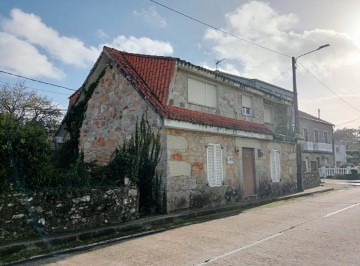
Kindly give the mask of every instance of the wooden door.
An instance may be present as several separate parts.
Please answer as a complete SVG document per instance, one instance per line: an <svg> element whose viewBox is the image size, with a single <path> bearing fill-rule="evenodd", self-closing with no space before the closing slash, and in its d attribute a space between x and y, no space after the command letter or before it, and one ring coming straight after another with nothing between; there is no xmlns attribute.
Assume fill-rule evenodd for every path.
<svg viewBox="0 0 360 266"><path fill-rule="evenodd" d="M243 174L243 178L244 196L246 197L248 196L252 196L256 194L255 181L255 175L254 154L254 149L250 148L243 148L242 150Z"/></svg>

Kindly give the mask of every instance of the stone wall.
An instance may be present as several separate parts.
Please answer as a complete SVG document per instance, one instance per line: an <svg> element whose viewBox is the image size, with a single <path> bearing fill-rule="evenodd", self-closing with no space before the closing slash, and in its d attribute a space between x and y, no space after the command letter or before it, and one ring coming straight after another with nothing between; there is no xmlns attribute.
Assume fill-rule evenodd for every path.
<svg viewBox="0 0 360 266"><path fill-rule="evenodd" d="M167 209L169 212L181 209L196 208L226 204L240 201L244 199L243 195L242 148L253 148L255 156L255 180L257 197L265 197L275 195L287 194L296 191L296 174L295 151L294 144L239 137L175 129L166 129L165 132L168 136L167 141L168 155L167 180L166 186L167 196ZM224 184L220 187L209 187L207 184L206 161L206 145L210 143L222 144ZM270 171L270 149L281 150L281 181L276 183L271 182ZM227 164L226 161L227 156L232 156L234 164ZM257 155L261 149L263 156Z"/></svg>
<svg viewBox="0 0 360 266"><path fill-rule="evenodd" d="M320 180L319 171L315 171L313 172L307 172L303 173L303 189L307 189L316 187L320 185Z"/></svg>
<svg viewBox="0 0 360 266"><path fill-rule="evenodd" d="M78 230L86 228L92 228L107 224L116 223L137 219L138 217L138 191L136 186L131 185L129 181L125 180L127 186L121 188L107 189L65 190L23 194L9 194L0 196L0 242L9 241L19 239L44 236Z"/></svg>
<svg viewBox="0 0 360 266"><path fill-rule="evenodd" d="M84 153L84 157L85 161L96 161L101 164L107 163L115 149L120 146L125 138L130 138L135 129L137 118L139 121L146 110L148 119L154 130L158 129L160 125L160 119L128 81L122 76L116 68L107 68L104 76L95 90L91 98L89 99L85 117L80 132L80 140L79 147Z"/></svg>

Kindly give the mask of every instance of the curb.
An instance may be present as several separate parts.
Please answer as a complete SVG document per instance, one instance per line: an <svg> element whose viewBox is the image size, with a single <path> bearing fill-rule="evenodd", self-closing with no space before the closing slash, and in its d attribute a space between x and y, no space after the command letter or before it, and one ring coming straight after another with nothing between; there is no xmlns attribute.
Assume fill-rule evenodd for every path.
<svg viewBox="0 0 360 266"><path fill-rule="evenodd" d="M303 192L284 196L276 198L263 199L250 202L243 202L226 206L216 207L207 209L192 211L188 211L176 214L169 214L141 219L122 224L76 233L55 237L45 240L48 242L52 244L67 243L71 241L83 240L99 236L110 235L114 233L135 230L144 230L143 232L130 234L125 236L117 237L71 248L64 249L47 254L39 255L2 265L18 265L22 263L29 262L52 257L63 254L87 250L96 247L112 243L124 241L162 232L183 226L186 224L186 220L195 217L199 218L219 214L224 214L224 216L229 216L236 211L240 212L246 209L252 208L270 203L303 197L311 196L317 194L329 192L334 190L334 188L327 188L322 190L309 192ZM9 251L14 253L32 246L39 246L44 245L44 240L34 240L25 242L16 243L6 246L0 246L0 255L3 256ZM164 228L155 229L151 230L151 227L164 225ZM166 226L166 224L177 222L180 224Z"/></svg>

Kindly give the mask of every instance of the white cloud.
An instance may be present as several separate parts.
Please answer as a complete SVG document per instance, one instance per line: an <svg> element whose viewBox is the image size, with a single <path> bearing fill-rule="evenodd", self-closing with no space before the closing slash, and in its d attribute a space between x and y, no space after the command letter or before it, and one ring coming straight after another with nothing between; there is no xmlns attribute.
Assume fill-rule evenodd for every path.
<svg viewBox="0 0 360 266"><path fill-rule="evenodd" d="M15 72L21 75L29 76L34 77L39 76L52 78L59 79L64 76L64 73L60 70L53 66L51 62L49 62L47 57L39 53L39 52L35 47L28 43L24 41L19 39L14 36L4 32L0 32L0 68L4 69L11 72Z"/></svg>
<svg viewBox="0 0 360 266"><path fill-rule="evenodd" d="M135 10L133 13L134 15L143 19L144 19L145 22L153 26L155 26L163 28L167 26L167 23L164 17L160 16L155 7L153 6L152 6L147 9L145 9L145 8L140 11Z"/></svg>
<svg viewBox="0 0 360 266"><path fill-rule="evenodd" d="M98 49L94 47L86 47L83 42L76 38L72 37L62 36L54 29L46 25L42 22L41 18L33 14L26 13L19 9L13 9L11 12L11 19L5 19L1 26L4 31L28 42L44 49L52 56L65 64L72 65L79 67L86 67L89 63L93 63L96 59L99 53Z"/></svg>
<svg viewBox="0 0 360 266"><path fill-rule="evenodd" d="M279 14L267 4L255 0L241 6L232 12L226 14L227 25L223 30L244 38L269 48L291 56L295 56L314 49L326 43L331 43L331 49L327 48L327 52L317 52L310 56L301 58L301 62L315 62L317 70L322 71L326 68L336 69L352 63L360 61L359 48L355 43L348 35L330 30L317 29L300 32L295 32L291 29L298 23L299 19L293 14ZM291 59L260 48L215 30L209 28L204 35L204 40L213 42L212 50L217 54L217 57L225 57L242 63L243 67L240 72L250 77L254 77L268 81L274 78L291 64Z"/></svg>
<svg viewBox="0 0 360 266"><path fill-rule="evenodd" d="M99 40L104 41L108 39L109 39L109 37L106 33L106 32L101 29L97 29L99 30L96 30L95 35Z"/></svg>
<svg viewBox="0 0 360 266"><path fill-rule="evenodd" d="M102 44L101 46L107 46L112 47L119 50L123 50L127 52L137 53L141 53L155 55L171 55L173 52L173 48L170 43L151 39L146 37L137 38L133 36L128 37L121 35L113 39L111 43Z"/></svg>
<svg viewBox="0 0 360 266"><path fill-rule="evenodd" d="M345 97L345 95L359 95L358 86L360 79L358 72L360 65L360 48L358 43L347 34L327 29L320 29L316 28L300 31L293 30L301 20L294 14L280 14L266 3L256 1L252 1L239 7L233 11L225 15L226 25L222 30L228 32L284 54L295 57L317 48L321 45L330 44L329 48L324 49L298 59L297 75L300 109L310 113L316 113L317 109L321 109L324 116L334 123L345 120L351 115L360 116L360 112L353 109L337 97L329 97L334 95L332 91L344 98L350 105L357 106L359 97ZM231 62L232 66L237 67L239 74L245 77L260 79L273 84L272 80L285 70L291 69L276 79L276 85L292 90L291 58L265 50L215 30L209 28L205 33L203 38L214 53L214 58L228 58ZM312 74L305 70L302 66L306 67Z"/></svg>

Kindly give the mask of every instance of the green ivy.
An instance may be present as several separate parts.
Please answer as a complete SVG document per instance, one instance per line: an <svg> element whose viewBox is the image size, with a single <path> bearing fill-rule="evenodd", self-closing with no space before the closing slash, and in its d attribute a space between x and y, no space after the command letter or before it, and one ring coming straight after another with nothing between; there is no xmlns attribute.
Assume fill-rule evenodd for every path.
<svg viewBox="0 0 360 266"><path fill-rule="evenodd" d="M79 145L80 131L82 124L84 120L88 102L92 95L94 91L97 87L101 79L105 74L106 70L104 69L100 74L96 80L96 81L91 84L86 91L84 85L79 91L84 91L83 96L84 98L80 100L80 96L77 101L69 110L64 120L65 126L66 124L66 129L70 135L70 139L65 142L60 149L57 154L55 161L57 165L66 169L70 167L70 165L76 161L79 155Z"/></svg>

